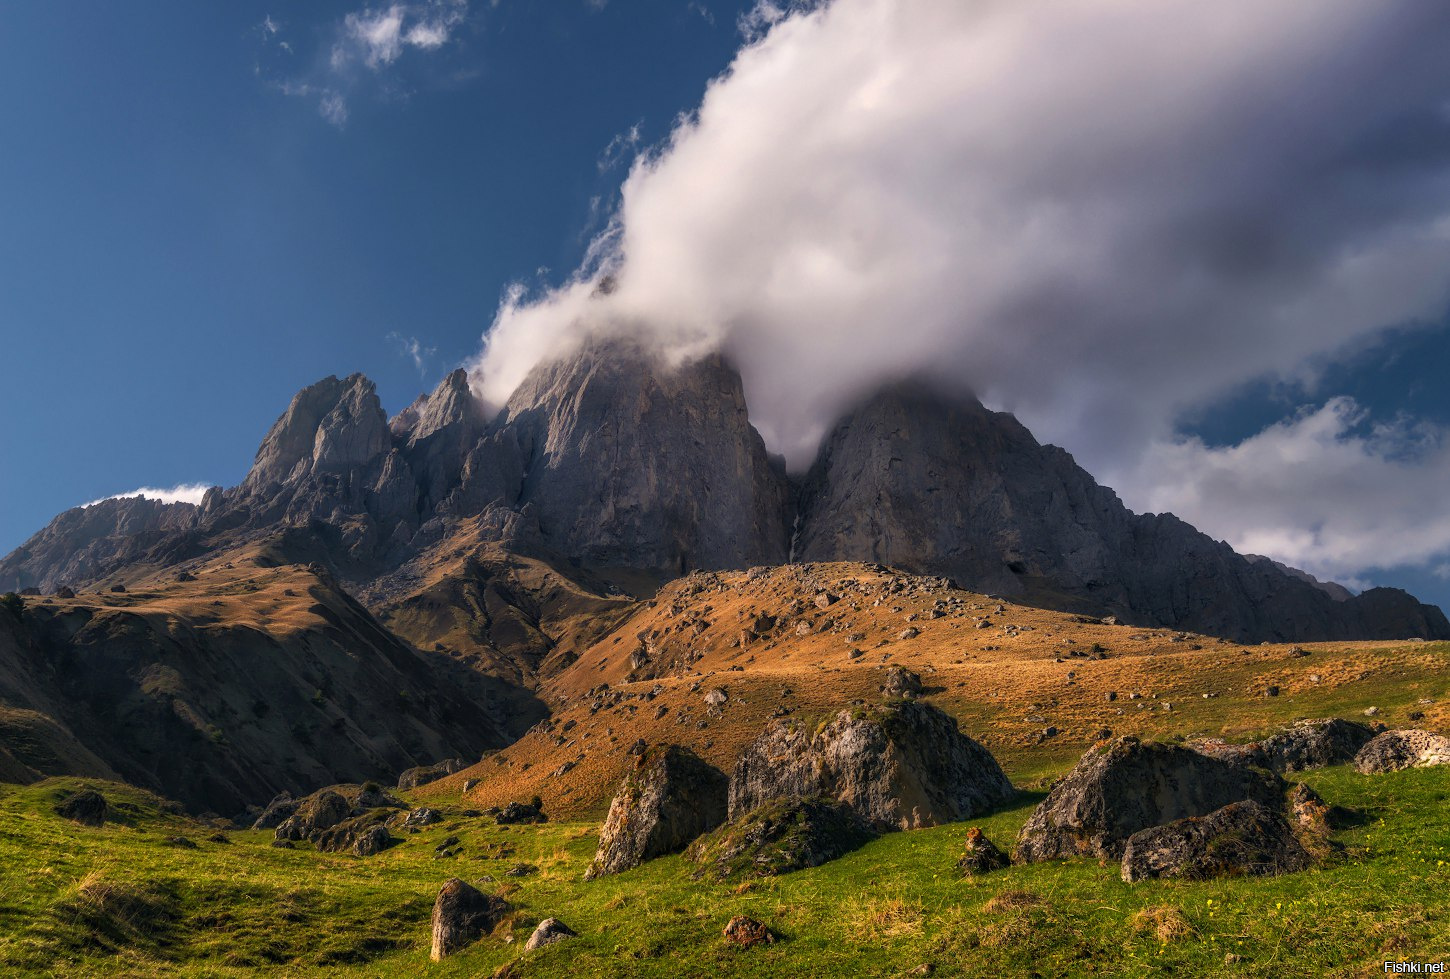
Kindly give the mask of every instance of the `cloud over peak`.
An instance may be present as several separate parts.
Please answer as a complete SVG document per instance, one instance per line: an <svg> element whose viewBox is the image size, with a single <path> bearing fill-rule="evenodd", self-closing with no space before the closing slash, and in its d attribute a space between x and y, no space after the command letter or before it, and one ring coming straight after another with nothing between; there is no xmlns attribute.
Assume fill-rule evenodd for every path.
<svg viewBox="0 0 1450 979"><path fill-rule="evenodd" d="M1439 3L1367 4L1354 0L1221 0L975 0L836 0L830 3L760 3L742 28L752 39L663 146L634 160L614 219L574 278L541 296L508 295L487 335L472 376L484 399L498 405L537 361L592 330L637 330L677 354L723 348L742 370L754 420L769 444L799 467L810 459L826 426L862 392L902 373L930 371L1018 413L1040 437L1064 445L1138 506L1153 489L1130 483L1146 453L1172 441L1174 419L1257 377L1295 374L1390 327L1442 316L1450 296L1450 60L1450 7ZM604 270L615 283L606 296L594 287Z"/></svg>

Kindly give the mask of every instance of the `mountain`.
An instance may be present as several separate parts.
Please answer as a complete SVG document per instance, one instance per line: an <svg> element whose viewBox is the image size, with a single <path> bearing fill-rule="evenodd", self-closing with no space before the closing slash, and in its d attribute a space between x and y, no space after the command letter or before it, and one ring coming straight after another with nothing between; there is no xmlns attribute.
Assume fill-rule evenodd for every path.
<svg viewBox="0 0 1450 979"><path fill-rule="evenodd" d="M533 582L571 609L576 597L602 629L617 585L646 590L688 571L807 561L869 561L956 579L962 586L1046 607L1251 641L1450 636L1443 613L1391 588L1348 597L1272 562L1246 558L1170 515L1135 515L1059 448L1040 444L1011 416L919 382L894 383L866 399L834 426L808 474L792 480L750 423L740 375L718 354L673 364L628 338L593 338L536 367L492 420L459 370L389 421L370 381L360 375L325 379L301 391L268 433L240 487L210 490L200 508L119 500L67 512L0 563L0 584L86 587L159 571L289 529L308 561L324 563L379 616L397 615L404 640L444 644L523 684L585 640L510 577L514 560L528 560Z"/></svg>
<svg viewBox="0 0 1450 979"><path fill-rule="evenodd" d="M1441 611L1395 589L1374 589L1358 597L1338 593L1295 569L1240 555L1170 514L1141 515L1130 512L1110 489L1100 486L1061 448L1041 445L1012 415L989 411L973 398L943 393L922 383L898 383L874 395L841 420L827 438L803 488L797 557L803 561L866 560L953 577L970 587L1044 607L1113 615L1125 621L1195 631L1245 641L1446 637L1450 627Z"/></svg>
<svg viewBox="0 0 1450 979"><path fill-rule="evenodd" d="M787 557L786 513L788 493L783 461L768 458L762 439L749 422L740 376L716 354L678 366L667 365L635 342L592 341L570 356L537 368L511 397L498 424L516 433L526 473L519 502L536 507L543 536L552 546L590 565L660 570L672 576L696 569L783 563Z"/></svg>
<svg viewBox="0 0 1450 979"><path fill-rule="evenodd" d="M244 548L222 552L180 574L155 575L118 593L27 600L18 608L0 609L0 770L7 780L29 782L46 775L71 774L123 779L174 798L194 810L233 815L284 790L303 795L320 785L370 779L392 782L401 770L456 755L471 759L509 743L545 712L530 694L448 659L414 650L382 626L321 567L285 562L274 549Z"/></svg>

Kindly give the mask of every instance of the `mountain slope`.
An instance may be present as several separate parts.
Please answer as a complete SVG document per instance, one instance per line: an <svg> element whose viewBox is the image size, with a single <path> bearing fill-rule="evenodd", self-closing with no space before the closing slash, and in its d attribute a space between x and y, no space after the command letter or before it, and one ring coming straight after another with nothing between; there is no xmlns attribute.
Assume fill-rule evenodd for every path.
<svg viewBox="0 0 1450 979"><path fill-rule="evenodd" d="M850 560L877 561L923 573L948 574L972 588L1048 607L1115 615L1140 624L1192 630L1241 640L1303 641L1356 638L1450 637L1450 625L1439 610L1389 588L1339 602L1321 586L1270 562L1250 561L1171 515L1134 515L1059 448L1039 444L1013 416L987 410L973 398L946 395L922 384L902 383L878 393L841 421L829 436L804 486L797 557L807 561Z"/></svg>
<svg viewBox="0 0 1450 979"><path fill-rule="evenodd" d="M472 757L507 743L543 713L530 695L438 656L419 655L382 627L320 568L278 563L265 549L247 548L221 554L185 573L139 581L123 593L81 594L73 599L29 600L20 615L0 609L0 744L21 767L18 780L63 773L123 778L181 801L192 809L232 814L284 790L300 794L337 781L393 780L400 770L454 756Z"/></svg>

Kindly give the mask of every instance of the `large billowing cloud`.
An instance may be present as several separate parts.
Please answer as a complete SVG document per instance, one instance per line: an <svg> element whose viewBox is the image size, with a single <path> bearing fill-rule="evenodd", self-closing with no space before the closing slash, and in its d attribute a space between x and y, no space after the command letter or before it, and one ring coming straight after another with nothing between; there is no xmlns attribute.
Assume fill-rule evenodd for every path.
<svg viewBox="0 0 1450 979"><path fill-rule="evenodd" d="M1292 375L1388 326L1443 314L1450 274L1450 4L1432 0L1369 4L1362 0L839 0L807 10L775 3L765 34L746 46L663 147L636 162L623 188L617 218L576 278L544 296L509 295L472 372L482 396L498 405L536 361L592 329L640 330L677 353L722 346L742 368L755 424L798 467L808 462L825 427L861 392L899 373L931 371L1016 412L1042 438L1063 444L1140 508L1157 499L1156 475L1179 415L1263 374ZM615 288L596 288L606 271Z"/></svg>

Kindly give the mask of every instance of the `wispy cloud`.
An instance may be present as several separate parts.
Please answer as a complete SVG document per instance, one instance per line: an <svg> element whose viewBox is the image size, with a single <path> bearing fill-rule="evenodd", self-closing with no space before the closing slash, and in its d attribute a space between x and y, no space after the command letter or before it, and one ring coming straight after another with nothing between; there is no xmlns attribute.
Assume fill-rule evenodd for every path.
<svg viewBox="0 0 1450 979"><path fill-rule="evenodd" d="M615 135L605 147L596 163L601 174L613 169L628 157L632 157L642 141L642 121L634 123L627 131Z"/></svg>
<svg viewBox="0 0 1450 979"><path fill-rule="evenodd" d="M386 339L398 345L401 353L412 360L416 370L422 375L426 372L427 363L436 355L437 351L435 347L425 347L417 337L407 336L394 332L388 334Z"/></svg>
<svg viewBox="0 0 1450 979"><path fill-rule="evenodd" d="M90 507L109 500L131 498L145 498L168 503L182 502L199 505L212 484L201 483L177 484L169 488L160 488L144 487L87 502L81 507Z"/></svg>
<svg viewBox="0 0 1450 979"><path fill-rule="evenodd" d="M426 54L446 47L469 18L468 0L421 0L378 8L368 7L346 14L322 33L328 39L319 49L310 69L305 69L300 77L295 74L296 66L290 62L273 72L264 72L259 64L258 74L267 77L274 74L285 76L268 81L274 89L284 95L314 100L320 116L335 127L344 128L350 116L350 100L368 88L384 83L384 90L396 95L397 83L384 77L410 50ZM258 28L265 46L292 56L294 49L285 35L286 26L268 14Z"/></svg>

